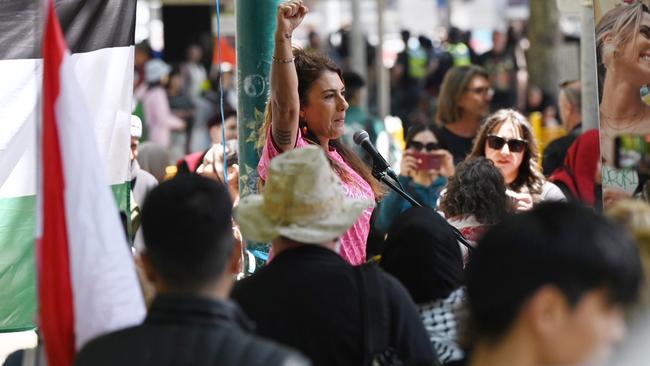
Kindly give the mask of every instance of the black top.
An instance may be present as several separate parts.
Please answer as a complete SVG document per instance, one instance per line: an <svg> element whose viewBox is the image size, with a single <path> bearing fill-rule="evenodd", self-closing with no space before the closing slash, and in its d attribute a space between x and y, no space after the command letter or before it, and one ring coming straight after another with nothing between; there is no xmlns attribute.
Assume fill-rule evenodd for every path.
<svg viewBox="0 0 650 366"><path fill-rule="evenodd" d="M554 140L548 144L544 151L542 160L543 174L548 178L555 170L564 165L564 160L568 150L573 143L582 131L581 124L577 124L569 134Z"/></svg>
<svg viewBox="0 0 650 366"><path fill-rule="evenodd" d="M86 345L77 356L75 365L155 365L159 366L202 365L309 365L308 361L301 356L285 347L249 334L252 324L234 303L195 297L166 295L156 297L143 324L108 334L95 339Z"/></svg>
<svg viewBox="0 0 650 366"><path fill-rule="evenodd" d="M363 356L361 340L362 332L359 290L355 269L331 250L315 245L304 245L280 253L271 263L252 276L239 282L234 289L232 296L256 323L259 334L300 350L310 358L315 365L361 365ZM384 291L389 315L387 320L391 334L388 338L390 344L407 364L436 364L432 346L424 329L414 303L402 285L393 277L381 271L381 281Z"/></svg>
<svg viewBox="0 0 650 366"><path fill-rule="evenodd" d="M454 165L456 165L464 160L465 158L472 151L474 137L468 138L457 135L450 131L444 126L440 128L436 129L436 135L442 148L445 149L451 153L454 159Z"/></svg>
<svg viewBox="0 0 650 366"><path fill-rule="evenodd" d="M394 276L403 284L417 304L422 304L444 299L464 284L463 267L463 257L456 236L445 219L430 207L412 207L399 215L395 220L388 233L380 265L387 272Z"/></svg>

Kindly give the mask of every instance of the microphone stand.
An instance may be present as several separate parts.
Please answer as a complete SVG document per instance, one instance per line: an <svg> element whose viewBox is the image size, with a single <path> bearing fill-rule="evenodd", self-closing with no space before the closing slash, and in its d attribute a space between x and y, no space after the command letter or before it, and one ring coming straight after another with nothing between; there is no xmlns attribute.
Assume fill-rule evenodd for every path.
<svg viewBox="0 0 650 366"><path fill-rule="evenodd" d="M423 207L423 205L406 193L403 189L398 186L399 182L394 182L390 179L385 171L381 171L373 168L372 174L375 178L389 186L391 189L397 193L402 197L408 201L412 206L417 207Z"/></svg>
<svg viewBox="0 0 650 366"><path fill-rule="evenodd" d="M394 191L409 202L412 206L417 207L423 207L423 205L416 200L405 192L402 188L398 187L399 182L393 182L393 180L389 178L386 172L379 169L373 167L372 171L372 175L377 179L387 185ZM448 224L454 233L458 241L464 246L468 248L470 253L474 248L457 228L450 224Z"/></svg>

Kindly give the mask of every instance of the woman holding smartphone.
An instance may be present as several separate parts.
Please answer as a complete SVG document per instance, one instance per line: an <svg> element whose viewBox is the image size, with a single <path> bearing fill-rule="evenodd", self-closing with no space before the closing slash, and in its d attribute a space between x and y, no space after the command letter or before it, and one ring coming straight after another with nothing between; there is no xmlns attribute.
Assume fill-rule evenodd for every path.
<svg viewBox="0 0 650 366"><path fill-rule="evenodd" d="M406 138L406 148L400 166L400 174L398 178L405 191L423 205L435 208L441 191L446 186L448 177L454 174L453 156L448 151L441 148L433 125L422 125L413 125L408 131ZM402 212L410 208L411 204L395 192L391 191L379 205L379 214L377 218L376 227L382 231L387 231L395 218Z"/></svg>
<svg viewBox="0 0 650 366"><path fill-rule="evenodd" d="M501 172L508 188L506 192L515 204L515 209L520 211L532 208L534 204L547 200L552 201L566 201L565 197L557 186L546 180L539 167L537 145L530 125L526 118L518 112L510 109L501 109L488 116L476 139L471 153L467 158L485 157L492 161Z"/></svg>

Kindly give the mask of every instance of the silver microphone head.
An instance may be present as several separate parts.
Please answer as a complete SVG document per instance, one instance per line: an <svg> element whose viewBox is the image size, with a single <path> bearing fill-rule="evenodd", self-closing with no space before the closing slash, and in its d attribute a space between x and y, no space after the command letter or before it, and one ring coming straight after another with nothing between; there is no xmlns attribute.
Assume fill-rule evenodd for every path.
<svg viewBox="0 0 650 366"><path fill-rule="evenodd" d="M368 133L364 130L360 130L360 131L355 132L353 136L353 141L356 143L354 144L360 145L364 140L369 139L369 137Z"/></svg>

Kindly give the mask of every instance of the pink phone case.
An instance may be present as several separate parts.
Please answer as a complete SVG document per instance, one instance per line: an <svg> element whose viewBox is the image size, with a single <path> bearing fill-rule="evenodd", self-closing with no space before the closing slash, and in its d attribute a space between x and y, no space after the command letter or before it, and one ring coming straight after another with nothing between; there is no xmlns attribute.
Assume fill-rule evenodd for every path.
<svg viewBox="0 0 650 366"><path fill-rule="evenodd" d="M419 167L418 165L418 170L433 170L431 169L440 170L444 156L444 155L439 154L417 153L409 153L414 157L420 160Z"/></svg>

